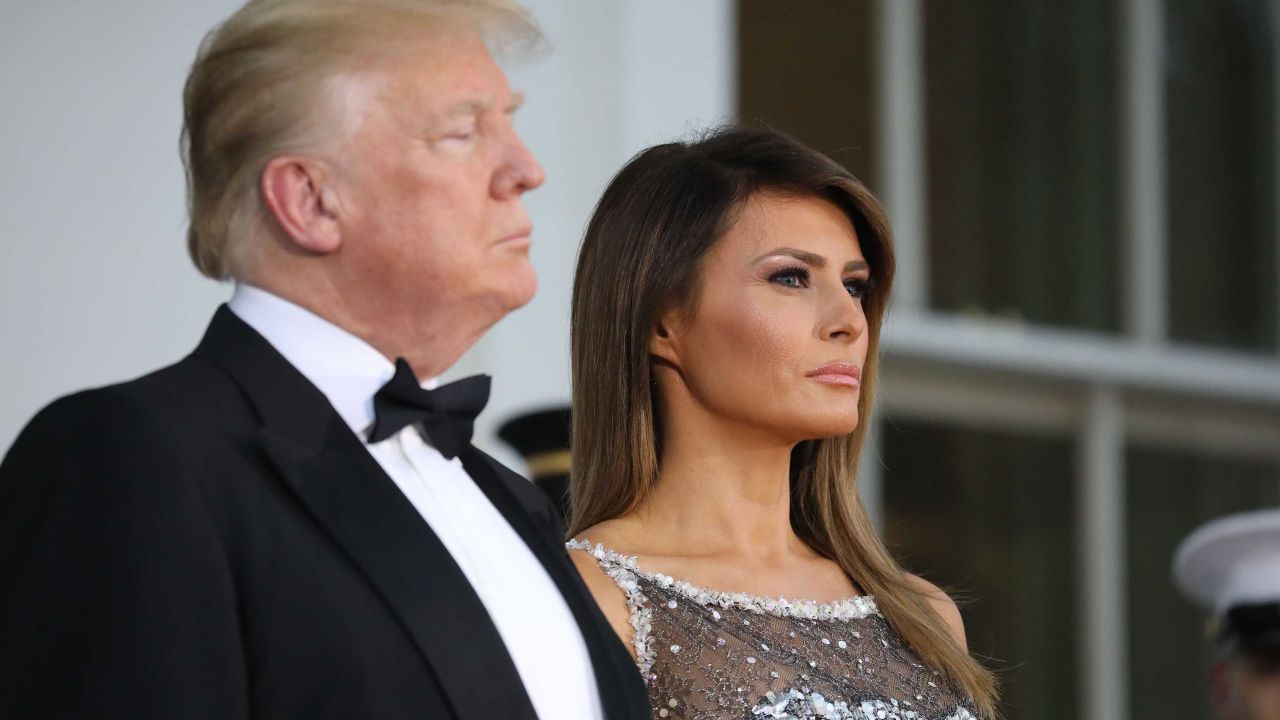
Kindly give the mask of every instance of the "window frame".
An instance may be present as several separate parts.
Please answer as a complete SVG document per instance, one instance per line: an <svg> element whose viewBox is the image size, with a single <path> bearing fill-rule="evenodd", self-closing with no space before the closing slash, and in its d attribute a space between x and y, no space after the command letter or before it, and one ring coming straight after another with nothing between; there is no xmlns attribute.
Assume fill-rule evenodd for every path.
<svg viewBox="0 0 1280 720"><path fill-rule="evenodd" d="M1081 710L1083 717L1120 720L1129 716L1125 498L1125 451L1134 442L1274 462L1280 486L1280 351L1267 355L1173 345L1168 341L1165 117L1163 76L1164 8L1163 0L1123 0L1119 13L1123 105L1118 106L1123 175L1119 200L1126 283L1120 290L1122 334L1115 336L1024 325L933 311L928 304L927 171L923 0L875 0L878 45L873 77L878 113L874 134L880 160L880 191L894 223L898 266L893 304L882 338L882 385L859 475L860 490L873 518L883 518L878 427L888 416L1021 432L1049 433L1075 438L1079 577L1078 613ZM1275 222L1280 230L1280 200L1277 196ZM1280 168L1279 142L1274 163ZM1280 286L1274 299L1280 309Z"/></svg>

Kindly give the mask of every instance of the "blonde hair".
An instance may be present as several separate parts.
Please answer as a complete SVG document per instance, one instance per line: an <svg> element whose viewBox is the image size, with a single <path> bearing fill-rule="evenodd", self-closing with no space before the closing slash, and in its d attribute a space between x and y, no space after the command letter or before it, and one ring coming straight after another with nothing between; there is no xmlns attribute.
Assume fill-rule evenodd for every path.
<svg viewBox="0 0 1280 720"><path fill-rule="evenodd" d="M594 212L582 243L573 290L571 320L573 402L570 536L635 509L655 485L662 449L662 419L657 410L649 350L650 334L661 313L673 308L693 308L705 255L733 223L745 202L759 192L827 199L850 217L871 270L872 288L863 301L870 338L859 403L860 418L870 418L877 373L878 340L894 272L891 232L884 209L870 191L843 167L794 140L770 131L723 127L694 142L659 145L636 155L611 182ZM883 616L927 665L941 671L972 700L984 717L995 717L995 679L956 641L921 589L888 553L863 507L855 479L867 426L862 422L850 435L802 442L793 451L791 466L791 526L811 548L837 563L865 591L874 596Z"/></svg>
<svg viewBox="0 0 1280 720"><path fill-rule="evenodd" d="M512 0L251 0L204 38L185 86L182 152L187 178L189 219L188 250L199 272L218 280L242 273L243 240L264 216L257 185L262 170L271 157L290 152L306 152L336 120L327 101L327 84L334 76L396 52L406 39L432 32L459 31L471 33L487 43L494 52L530 50L543 42L539 29L529 14Z"/></svg>

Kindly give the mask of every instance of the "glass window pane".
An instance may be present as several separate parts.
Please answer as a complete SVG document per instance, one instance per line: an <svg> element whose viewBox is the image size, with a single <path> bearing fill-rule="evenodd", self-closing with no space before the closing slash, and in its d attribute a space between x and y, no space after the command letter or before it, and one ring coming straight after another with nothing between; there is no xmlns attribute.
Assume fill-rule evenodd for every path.
<svg viewBox="0 0 1280 720"><path fill-rule="evenodd" d="M739 117L748 122L759 122L790 134L839 161L869 184L873 184L871 128L872 120L872 0L807 0L803 3L768 0L738 0Z"/></svg>
<svg viewBox="0 0 1280 720"><path fill-rule="evenodd" d="M1242 349L1273 349L1277 346L1276 239L1276 91L1274 82L1276 26L1274 4L1268 0L1169 0L1166 4L1166 70L1170 336L1177 340Z"/></svg>
<svg viewBox="0 0 1280 720"><path fill-rule="evenodd" d="M1272 462L1252 462L1138 447L1127 452L1127 528L1130 707L1149 717L1212 717L1208 692L1208 671L1212 650L1204 635L1206 613L1184 600L1170 579L1172 556L1179 542L1198 526L1221 515L1280 504L1280 469Z"/></svg>
<svg viewBox="0 0 1280 720"><path fill-rule="evenodd" d="M1007 720L1073 720L1077 717L1075 575L1072 477L1073 451L1069 440L996 433L921 422L887 421L881 427L885 531L888 544L906 567L959 594L971 651L995 659L988 664L999 671ZM964 595L973 599L966 607Z"/></svg>
<svg viewBox="0 0 1280 720"><path fill-rule="evenodd" d="M1121 256L1118 226L1118 4L1107 0L933 0L923 4L925 17L930 304L937 309L995 315L1043 324L1107 331L1119 329L1117 270Z"/></svg>

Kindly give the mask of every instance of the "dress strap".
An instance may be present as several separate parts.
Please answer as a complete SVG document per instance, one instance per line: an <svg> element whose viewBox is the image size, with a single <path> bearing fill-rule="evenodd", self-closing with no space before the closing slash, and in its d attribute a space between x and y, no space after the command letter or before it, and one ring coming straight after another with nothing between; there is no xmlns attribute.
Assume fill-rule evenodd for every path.
<svg viewBox="0 0 1280 720"><path fill-rule="evenodd" d="M626 567L630 565L630 569L635 570L636 560L633 556L626 556L616 552L598 543L593 543L587 539L580 540L572 539L566 542L566 548L583 551L594 557L604 570L608 571L620 567Z"/></svg>
<svg viewBox="0 0 1280 720"><path fill-rule="evenodd" d="M625 595L629 613L629 622L633 629L632 641L638 666L646 684L651 680L651 669L656 657L656 652L651 640L652 622L652 611L648 597L644 594L637 576L637 562L635 556L626 556L611 550L600 544L594 544L587 540L571 540L565 543L567 548L588 553L595 558L603 570L619 587Z"/></svg>

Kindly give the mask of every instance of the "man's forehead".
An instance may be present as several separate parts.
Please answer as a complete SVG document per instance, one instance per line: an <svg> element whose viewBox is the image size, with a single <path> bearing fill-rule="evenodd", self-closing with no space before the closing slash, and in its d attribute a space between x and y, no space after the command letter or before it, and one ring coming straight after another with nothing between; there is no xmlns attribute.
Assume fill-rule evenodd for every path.
<svg viewBox="0 0 1280 720"><path fill-rule="evenodd" d="M433 116L444 117L462 115L472 115L496 109L506 112L516 109L523 101L523 94L511 90L504 72L490 59L484 58L489 62L444 62L405 67L399 77L400 82L393 82L388 89L392 101L412 102Z"/></svg>

